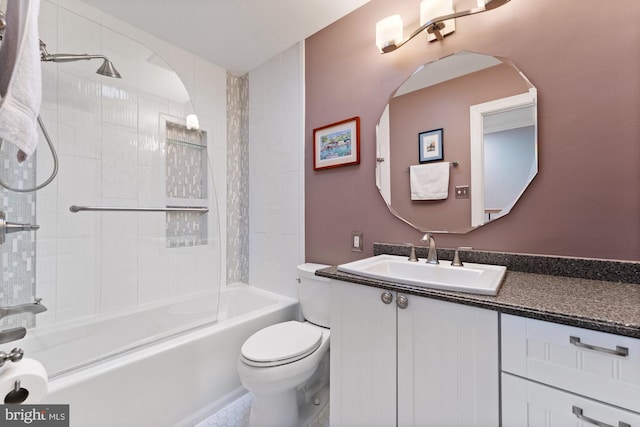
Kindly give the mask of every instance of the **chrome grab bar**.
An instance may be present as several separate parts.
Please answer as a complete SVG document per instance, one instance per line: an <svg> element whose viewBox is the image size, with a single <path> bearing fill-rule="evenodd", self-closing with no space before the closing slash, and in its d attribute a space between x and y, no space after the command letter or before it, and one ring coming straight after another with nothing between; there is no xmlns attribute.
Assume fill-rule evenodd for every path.
<svg viewBox="0 0 640 427"><path fill-rule="evenodd" d="M103 212L107 211L112 212L190 212L205 213L209 212L209 209L205 207L184 207L146 208L137 208L115 207L101 207L79 206L73 205L68 208L72 213L76 213L84 211L94 211Z"/></svg>
<svg viewBox="0 0 640 427"><path fill-rule="evenodd" d="M570 344L583 348L623 357L627 357L629 354L629 349L625 347L617 346L615 350L583 343L579 337L570 336Z"/></svg>

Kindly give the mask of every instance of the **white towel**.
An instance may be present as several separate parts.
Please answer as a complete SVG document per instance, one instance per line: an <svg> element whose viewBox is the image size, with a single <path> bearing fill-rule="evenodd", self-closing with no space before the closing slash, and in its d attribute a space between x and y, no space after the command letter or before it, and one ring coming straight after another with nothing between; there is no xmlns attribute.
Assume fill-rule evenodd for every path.
<svg viewBox="0 0 640 427"><path fill-rule="evenodd" d="M440 200L448 198L449 176L450 162L439 162L439 163L420 165L416 165L410 166L410 174L411 200Z"/></svg>
<svg viewBox="0 0 640 427"><path fill-rule="evenodd" d="M19 160L24 160L36 150L38 140L37 119L41 105L42 91L41 72L38 27L38 19L40 0L8 0L6 14L7 25L0 49L0 138L17 146L20 151L18 155Z"/></svg>

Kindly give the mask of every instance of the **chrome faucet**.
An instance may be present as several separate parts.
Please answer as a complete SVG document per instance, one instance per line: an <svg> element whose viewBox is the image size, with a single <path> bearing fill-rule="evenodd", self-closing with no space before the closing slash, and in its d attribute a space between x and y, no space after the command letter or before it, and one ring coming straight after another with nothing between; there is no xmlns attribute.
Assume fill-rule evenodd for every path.
<svg viewBox="0 0 640 427"><path fill-rule="evenodd" d="M426 242L429 246L426 263L433 264L439 264L436 246L435 240L432 233L427 233L422 237L421 241Z"/></svg>
<svg viewBox="0 0 640 427"><path fill-rule="evenodd" d="M31 313L36 314L41 313L47 310L45 306L41 304L42 298L37 298L34 303L29 303L13 306L8 306L0 307L0 319L9 316L24 313Z"/></svg>
<svg viewBox="0 0 640 427"><path fill-rule="evenodd" d="M408 260L409 261L413 262L417 262L419 261L417 256L415 246L411 243L406 243L406 244L410 249L410 254Z"/></svg>

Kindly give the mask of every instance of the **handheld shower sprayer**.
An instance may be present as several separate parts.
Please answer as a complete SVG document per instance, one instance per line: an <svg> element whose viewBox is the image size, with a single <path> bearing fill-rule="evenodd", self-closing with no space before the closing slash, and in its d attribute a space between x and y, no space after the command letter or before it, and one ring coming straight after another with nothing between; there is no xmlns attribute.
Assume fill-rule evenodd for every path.
<svg viewBox="0 0 640 427"><path fill-rule="evenodd" d="M46 44L40 40L41 61L46 62L57 62L61 63L66 62L72 62L81 60L102 59L104 63L97 69L96 73L104 76L116 78L121 78L120 74L116 69L113 64L106 56L102 55L78 54L49 54L46 48Z"/></svg>

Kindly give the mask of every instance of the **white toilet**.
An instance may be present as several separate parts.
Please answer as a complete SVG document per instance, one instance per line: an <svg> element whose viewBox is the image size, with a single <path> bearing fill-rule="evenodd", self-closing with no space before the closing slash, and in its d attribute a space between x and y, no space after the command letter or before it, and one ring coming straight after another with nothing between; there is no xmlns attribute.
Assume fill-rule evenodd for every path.
<svg viewBox="0 0 640 427"><path fill-rule="evenodd" d="M249 427L265 426L292 427L308 424L328 403L330 320L330 283L330 279L319 277L314 275L316 269L324 268L328 265L307 263L297 267L300 280L299 291L299 300L304 322L290 321L269 326L255 333L244 342L238 362L238 372L243 386L253 394Z"/></svg>

